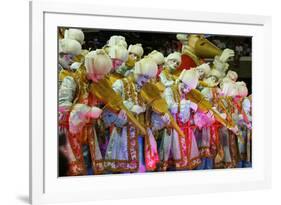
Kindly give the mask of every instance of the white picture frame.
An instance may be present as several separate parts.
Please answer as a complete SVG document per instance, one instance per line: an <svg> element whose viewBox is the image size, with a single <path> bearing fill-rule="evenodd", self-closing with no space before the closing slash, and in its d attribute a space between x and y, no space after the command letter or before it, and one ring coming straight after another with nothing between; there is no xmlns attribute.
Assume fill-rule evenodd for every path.
<svg viewBox="0 0 281 205"><path fill-rule="evenodd" d="M158 196L225 191L234 191L267 188L271 187L271 74L271 17L262 16L199 12L180 10L169 10L145 8L106 7L92 4L70 3L66 4L58 2L38 1L30 3L30 108L31 112L30 117L30 203L39 204L54 202L71 202L135 197ZM230 35L247 35L253 37L252 77L253 99L253 167L245 169L211 170L207 171L157 173L112 175L76 177L57 178L57 123L57 71L57 26L132 30L169 31L181 33L210 33Z"/></svg>

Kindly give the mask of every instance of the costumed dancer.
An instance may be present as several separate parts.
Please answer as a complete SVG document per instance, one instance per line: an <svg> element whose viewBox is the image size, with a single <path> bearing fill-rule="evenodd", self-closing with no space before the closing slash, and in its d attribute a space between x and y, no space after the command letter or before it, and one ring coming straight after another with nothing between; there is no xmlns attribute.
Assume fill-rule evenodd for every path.
<svg viewBox="0 0 281 205"><path fill-rule="evenodd" d="M154 50L148 54L147 57L151 58L157 65L158 66L158 70L157 74L156 79L159 80L159 76L163 69L163 64L164 66L165 60L164 55L160 52L156 50Z"/></svg>
<svg viewBox="0 0 281 205"><path fill-rule="evenodd" d="M97 136L94 127L95 121L101 114L102 110L98 108L98 103L96 99L90 91L92 83L96 83L100 80L103 79L106 74L110 72L112 65L111 59L109 57L103 50L96 50L88 53L85 58L84 66L81 66L75 73L65 76L59 89L59 129L60 133L63 133L66 138L66 145L62 148L68 160L68 175L72 176L77 175L95 174L99 174L103 173L103 162L99 147ZM83 154L83 146L87 146L90 153L91 169L87 169L87 165L85 162Z"/></svg>
<svg viewBox="0 0 281 205"><path fill-rule="evenodd" d="M202 90L203 88L203 87L207 86L203 81L203 79L207 76L211 69L209 65L209 63L202 63L202 64L194 68L191 68L191 70L195 70L198 74L199 78L199 82L197 88L198 90Z"/></svg>
<svg viewBox="0 0 281 205"><path fill-rule="evenodd" d="M85 42L84 41L84 34L82 30L78 29L66 29L64 32L64 39L68 39L75 40L80 43L81 47L82 48L82 46ZM83 63L85 56L88 52L88 50L83 49L81 51L80 55L76 55L73 60L75 61L70 66L72 70L75 70L79 68Z"/></svg>
<svg viewBox="0 0 281 205"><path fill-rule="evenodd" d="M239 151L240 159L237 166L240 167L251 167L251 127L252 129L251 120L251 103L248 97L247 98L248 92L248 90L246 86L245 82L241 81L237 82L236 83L236 84L238 88L238 93L234 100L233 100L235 108L236 106L238 117L236 114L236 122L238 126L239 132L239 134L237 138Z"/></svg>
<svg viewBox="0 0 281 205"><path fill-rule="evenodd" d="M229 82L231 83L235 83L237 81L238 77L238 75L235 71L229 70L225 76L220 83L220 87L224 86L223 85L223 83Z"/></svg>
<svg viewBox="0 0 281 205"><path fill-rule="evenodd" d="M136 62L140 60L142 58L144 51L141 44L139 42L138 44L130 45L129 44L128 51L129 52L127 61L117 70L118 73L124 76L127 76L133 73L133 70Z"/></svg>
<svg viewBox="0 0 281 205"><path fill-rule="evenodd" d="M173 85L176 79L176 77L174 74L174 73L178 67L181 63L181 56L179 52L175 52L170 54L165 58L165 63L164 68L160 74L159 76L160 78L161 83L166 87L169 87Z"/></svg>
<svg viewBox="0 0 281 205"><path fill-rule="evenodd" d="M125 73L123 71L122 73L122 68L123 64L127 61L128 57L128 51L123 45L119 44L115 45L114 45L107 48L107 52L110 57L112 61L112 68L111 72L109 76L110 82L113 84L116 80L121 79L123 78Z"/></svg>
<svg viewBox="0 0 281 205"><path fill-rule="evenodd" d="M222 84L221 89L221 95L218 100L218 109L223 112L226 113L226 119L227 121L232 123L234 128L230 129L229 129L225 126L219 128L219 142L222 147L223 152L220 152L218 157L215 160L215 168L234 168L239 160L238 147L237 141L238 129L237 125L235 122L235 115L234 117L235 112L235 108L233 104L233 99L237 94L238 92L237 87L234 82L229 81Z"/></svg>
<svg viewBox="0 0 281 205"><path fill-rule="evenodd" d="M144 58L136 63L135 66L133 75L117 80L113 83L112 87L115 92L122 96L123 103L128 110L137 118L139 123L147 127L147 131L145 134L141 133L133 124L127 121L126 113L122 110L116 114L109 110L104 112L103 115L104 122L108 125L115 125L111 131L111 134L105 158L105 168L113 172L139 172L152 171L156 169L156 165L159 161L156 142L150 128L150 117L151 111L144 102L140 94L141 89L150 79L155 77L157 73L157 66L155 62L148 58ZM167 122L170 118L165 115L161 117Z"/></svg>
<svg viewBox="0 0 281 205"><path fill-rule="evenodd" d="M108 78L111 85L116 81L116 80L121 79L124 77L124 73L121 68L123 67L128 58L128 51L125 46L124 48L125 42L120 36L114 36L109 39L111 39L110 43L113 44L113 39L115 39L116 40L115 45L112 45L107 48L107 52L110 58L111 58L112 64L111 72L108 74L106 78ZM99 128L103 128L99 130L100 132L104 133L104 138L101 139L101 151L103 156L105 156L106 150L109 142L111 130L110 132L111 126L106 125L102 122L99 127Z"/></svg>
<svg viewBox="0 0 281 205"><path fill-rule="evenodd" d="M213 169L213 160L220 149L218 139L218 128L222 127L223 125L215 119L212 113L208 112L207 113L201 112L197 112L194 117L195 119L195 124L197 125L196 134L198 146L200 153L202 164L197 169ZM204 79L203 82L207 87L202 88L201 92L208 101L211 102L214 110L217 111L217 105L216 100L220 92L217 86L218 86L222 75L218 70L212 69ZM219 113L224 120L226 115Z"/></svg>
<svg viewBox="0 0 281 205"><path fill-rule="evenodd" d="M62 79L70 73L74 72L82 65L85 54L85 50L82 50L82 45L84 42L84 33L79 29L67 29L65 30L64 31L64 38L59 40L59 83L61 83Z"/></svg>
<svg viewBox="0 0 281 205"><path fill-rule="evenodd" d="M172 86L166 88L163 94L169 107L169 109L174 118L177 122L184 134L184 136L180 136L176 130L172 128L168 128L164 129L160 148L159 149L159 153L161 161L161 170L167 170L169 165L173 167L177 170L186 169L193 169L198 166L201 162L199 152L196 141L194 133L194 126L192 120L192 113L197 110L197 105L186 99L186 95L191 89L195 89L198 83L198 75L196 71L192 70L183 70L176 84ZM171 158L170 164L169 162L169 158Z"/></svg>
<svg viewBox="0 0 281 205"><path fill-rule="evenodd" d="M66 39L60 39L59 42L59 54L58 63L59 81L61 82L63 77L69 73L70 72L74 72L76 71L72 69L71 66L74 62L74 57L80 55L82 48L81 50L81 45L76 40Z"/></svg>

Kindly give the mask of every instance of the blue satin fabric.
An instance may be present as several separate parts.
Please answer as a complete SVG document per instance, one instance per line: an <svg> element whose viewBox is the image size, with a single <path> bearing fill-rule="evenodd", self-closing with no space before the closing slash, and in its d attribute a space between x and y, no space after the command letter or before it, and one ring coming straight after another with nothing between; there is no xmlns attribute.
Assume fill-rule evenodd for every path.
<svg viewBox="0 0 281 205"><path fill-rule="evenodd" d="M138 147L139 159L139 163L140 167L141 165L145 166L144 151L144 140L143 136L138 136Z"/></svg>
<svg viewBox="0 0 281 205"><path fill-rule="evenodd" d="M196 166L196 170L200 170L213 169L213 159L211 158L201 158L202 163L197 167Z"/></svg>
<svg viewBox="0 0 281 205"><path fill-rule="evenodd" d="M238 162L236 167L239 168L248 168L252 167L252 163L248 161L242 160Z"/></svg>
<svg viewBox="0 0 281 205"><path fill-rule="evenodd" d="M82 146L83 152L83 156L85 163L87 171L88 176L89 175L93 175L94 174L91 164L91 159L89 151L89 149L88 145L84 145Z"/></svg>

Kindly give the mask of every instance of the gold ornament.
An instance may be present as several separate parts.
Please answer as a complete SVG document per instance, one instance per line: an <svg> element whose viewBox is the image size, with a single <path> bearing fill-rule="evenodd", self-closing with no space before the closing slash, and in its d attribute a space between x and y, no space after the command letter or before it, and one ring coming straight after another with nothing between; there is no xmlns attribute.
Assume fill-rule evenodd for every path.
<svg viewBox="0 0 281 205"><path fill-rule="evenodd" d="M169 116L172 127L176 130L181 137L182 137L186 136L184 134L169 111L168 108L168 106L166 102L161 96L161 94L156 85L155 85L151 83L146 83L142 88L140 93L141 95L141 96L146 103L151 106L154 111L160 114L168 114Z"/></svg>

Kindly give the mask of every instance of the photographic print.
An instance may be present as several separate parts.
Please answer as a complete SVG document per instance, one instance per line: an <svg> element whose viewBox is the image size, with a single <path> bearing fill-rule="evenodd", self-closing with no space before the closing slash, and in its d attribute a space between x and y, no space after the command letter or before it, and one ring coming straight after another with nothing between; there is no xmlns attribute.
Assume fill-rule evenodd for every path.
<svg viewBox="0 0 281 205"><path fill-rule="evenodd" d="M58 177L69 176L144 173L178 171L191 171L236 168L252 168L252 101L251 97L252 89L252 36L219 35L203 33L176 33L145 31L116 30L92 28L78 28L58 27L57 39L58 43L58 67L57 71L58 105Z"/></svg>

